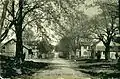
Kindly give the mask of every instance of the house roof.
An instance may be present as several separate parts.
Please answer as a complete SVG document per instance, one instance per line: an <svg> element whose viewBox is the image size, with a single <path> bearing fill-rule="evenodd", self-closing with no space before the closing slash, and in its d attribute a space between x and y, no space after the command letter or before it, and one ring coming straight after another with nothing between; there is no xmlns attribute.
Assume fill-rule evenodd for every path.
<svg viewBox="0 0 120 79"><path fill-rule="evenodd" d="M27 45L23 45L23 47L27 49L31 49L31 47Z"/></svg>
<svg viewBox="0 0 120 79"><path fill-rule="evenodd" d="M120 48L120 44L112 41L110 44L110 51L120 51L119 46ZM105 51L105 47L103 43L102 42L98 42L100 43L97 43L96 48L96 50L103 51Z"/></svg>
<svg viewBox="0 0 120 79"><path fill-rule="evenodd" d="M15 39L11 39L9 40L5 43L2 45L2 47L11 42L12 41L16 42L16 40Z"/></svg>
<svg viewBox="0 0 120 79"><path fill-rule="evenodd" d="M9 40L5 43L2 45L2 47L6 45L12 41L16 43L16 40L15 39L11 39ZM30 46L24 45L22 46L27 49L31 49Z"/></svg>
<svg viewBox="0 0 120 79"><path fill-rule="evenodd" d="M114 43L110 45L114 46L120 46L120 43L114 42L112 42Z"/></svg>
<svg viewBox="0 0 120 79"><path fill-rule="evenodd" d="M97 45L97 44L101 41L99 40L94 42L90 45L93 46Z"/></svg>
<svg viewBox="0 0 120 79"><path fill-rule="evenodd" d="M120 52L119 48L116 46L111 46L110 49L111 52ZM105 51L105 47L103 46L97 46L96 48L97 52L98 50L101 51Z"/></svg>
<svg viewBox="0 0 120 79"><path fill-rule="evenodd" d="M110 46L120 46L120 44L113 41L111 41ZM103 46L105 45L101 42L103 41L99 41L96 45L97 46Z"/></svg>
<svg viewBox="0 0 120 79"><path fill-rule="evenodd" d="M91 42L80 42L80 45L91 45Z"/></svg>
<svg viewBox="0 0 120 79"><path fill-rule="evenodd" d="M32 52L38 52L40 50L34 49L33 48Z"/></svg>

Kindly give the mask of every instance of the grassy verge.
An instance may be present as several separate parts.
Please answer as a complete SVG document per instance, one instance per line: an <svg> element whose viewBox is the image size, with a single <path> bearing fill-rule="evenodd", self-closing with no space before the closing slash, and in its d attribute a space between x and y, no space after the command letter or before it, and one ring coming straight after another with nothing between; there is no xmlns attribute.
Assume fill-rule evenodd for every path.
<svg viewBox="0 0 120 79"><path fill-rule="evenodd" d="M2 70L1 75L3 78L10 78L14 76L14 77L17 76L26 75L30 75L36 72L36 71L46 67L50 64L46 63L37 62L29 61L25 61L22 65L22 69L17 69L14 62L14 58L12 58L4 56L5 57L1 56L0 55L0 60L1 64L0 62ZM19 73L21 74L16 73L17 71L22 73Z"/></svg>
<svg viewBox="0 0 120 79"><path fill-rule="evenodd" d="M80 71L84 73L86 73L90 75L95 77L99 77L101 79L120 79L120 70L119 72L118 67L117 63L112 62L114 61L109 62L111 61L107 62L103 60L99 61L99 62L95 60L96 61L87 60L81 60L83 61L79 61L76 63L80 66L78 66ZM84 63L82 62L84 61Z"/></svg>

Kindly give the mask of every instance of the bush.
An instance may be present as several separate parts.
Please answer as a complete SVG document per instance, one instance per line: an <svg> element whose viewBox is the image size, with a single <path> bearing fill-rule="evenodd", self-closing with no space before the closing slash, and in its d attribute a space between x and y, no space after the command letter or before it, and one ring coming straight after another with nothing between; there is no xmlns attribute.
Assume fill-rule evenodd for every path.
<svg viewBox="0 0 120 79"><path fill-rule="evenodd" d="M48 66L48 63L35 62L31 61L26 61L23 63L23 67L28 67L26 68L33 69L33 68L36 69L40 69L45 67Z"/></svg>
<svg viewBox="0 0 120 79"><path fill-rule="evenodd" d="M14 58L6 57L5 56L4 61L2 58L2 62L3 61L5 62L1 64L2 70L3 71L1 75L3 76L1 77L10 78L13 76L17 76L25 74L28 75L26 74L30 75L28 74L32 74L35 73L31 70L33 69L39 69L44 68L49 65L47 63L43 63L30 61L26 61L20 65L17 66L15 62L15 59ZM18 73L19 72L21 73Z"/></svg>
<svg viewBox="0 0 120 79"><path fill-rule="evenodd" d="M4 77L9 77L19 75L15 72L17 71L14 69L16 66L14 62L14 58L12 57L7 57L3 58L5 60L1 60L5 62L1 64L1 66L3 70L2 74L0 74Z"/></svg>

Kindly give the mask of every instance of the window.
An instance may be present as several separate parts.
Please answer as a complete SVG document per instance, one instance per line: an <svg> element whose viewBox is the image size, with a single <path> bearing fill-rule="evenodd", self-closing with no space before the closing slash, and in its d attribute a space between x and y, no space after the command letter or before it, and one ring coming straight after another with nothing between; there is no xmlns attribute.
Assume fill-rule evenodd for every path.
<svg viewBox="0 0 120 79"><path fill-rule="evenodd" d="M5 46L2 48L5 49Z"/></svg>
<svg viewBox="0 0 120 79"><path fill-rule="evenodd" d="M87 49L87 46L84 46L84 49Z"/></svg>
<svg viewBox="0 0 120 79"><path fill-rule="evenodd" d="M91 49L90 45L89 47L88 45L88 49Z"/></svg>
<svg viewBox="0 0 120 79"><path fill-rule="evenodd" d="M84 51L84 55L87 55L89 53L86 51Z"/></svg>

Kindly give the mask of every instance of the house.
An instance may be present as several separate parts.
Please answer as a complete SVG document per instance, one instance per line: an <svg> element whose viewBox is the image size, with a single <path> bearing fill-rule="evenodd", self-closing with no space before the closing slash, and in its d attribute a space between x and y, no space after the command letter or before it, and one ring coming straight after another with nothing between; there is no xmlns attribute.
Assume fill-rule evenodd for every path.
<svg viewBox="0 0 120 79"><path fill-rule="evenodd" d="M14 57L16 53L15 54L16 50L16 40L14 39L12 39L8 41L2 45L1 53L0 54L5 56ZM25 58L28 58L26 59L31 58L29 56L30 54L29 53L31 49L31 48L26 45L23 45L23 53L25 53Z"/></svg>
<svg viewBox="0 0 120 79"><path fill-rule="evenodd" d="M120 55L120 51L119 47L120 49L120 44L112 41L110 44L110 58L112 59L116 59L115 55L117 52L119 56ZM105 55L104 50L105 52L105 47L103 43L101 42L103 41L101 41L97 43L96 46L95 51L96 49L96 54L99 50L101 53L101 59L105 59Z"/></svg>
<svg viewBox="0 0 120 79"><path fill-rule="evenodd" d="M38 58L38 56L39 50L38 49L34 49L32 50L33 54L33 58L36 58L34 59Z"/></svg>
<svg viewBox="0 0 120 79"><path fill-rule="evenodd" d="M31 59L33 55L33 53L31 47L27 45L23 45L23 53L25 53L25 59Z"/></svg>
<svg viewBox="0 0 120 79"><path fill-rule="evenodd" d="M75 53L74 51L68 52L69 56L69 59L76 58L74 59L85 58L90 58L91 54L90 49L90 44L92 43L88 42L81 42L80 41L79 46L78 45ZM65 55L64 54L64 56L65 56Z"/></svg>
<svg viewBox="0 0 120 79"><path fill-rule="evenodd" d="M81 42L80 45L80 50L77 50L76 53L81 57L89 58L91 55L90 50L89 52L90 48L90 44L92 43L86 42ZM79 52L79 53L78 54L78 52Z"/></svg>
<svg viewBox="0 0 120 79"><path fill-rule="evenodd" d="M12 39L8 41L1 46L1 55L8 56L12 57L15 56L16 45L15 42L17 42L13 39Z"/></svg>

